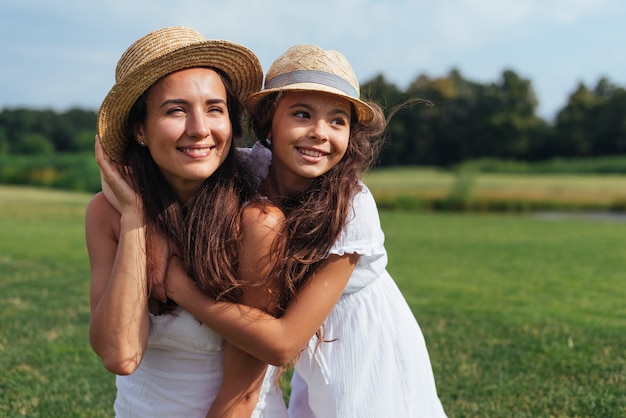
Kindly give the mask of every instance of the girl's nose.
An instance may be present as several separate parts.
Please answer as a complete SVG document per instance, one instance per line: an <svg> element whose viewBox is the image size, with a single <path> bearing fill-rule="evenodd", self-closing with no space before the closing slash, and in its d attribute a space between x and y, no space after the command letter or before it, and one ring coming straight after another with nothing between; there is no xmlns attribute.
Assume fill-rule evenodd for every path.
<svg viewBox="0 0 626 418"><path fill-rule="evenodd" d="M316 121L311 128L309 135L310 138L315 139L321 142L324 142L328 140L328 135L327 124L325 120L321 119Z"/></svg>

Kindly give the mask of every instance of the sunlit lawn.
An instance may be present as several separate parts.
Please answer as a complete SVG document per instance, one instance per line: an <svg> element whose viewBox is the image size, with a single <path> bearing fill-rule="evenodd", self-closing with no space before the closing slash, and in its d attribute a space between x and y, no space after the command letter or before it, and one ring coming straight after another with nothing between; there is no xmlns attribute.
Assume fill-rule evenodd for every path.
<svg viewBox="0 0 626 418"><path fill-rule="evenodd" d="M532 201L549 200L559 202L586 203L606 206L614 201L626 201L626 176L612 175L573 175L569 174L529 175L479 173L470 175L472 197L489 199L512 199ZM457 179L456 173L425 168L405 167L376 169L366 177L366 183L379 196L395 195L399 194L426 197L442 197L447 195Z"/></svg>
<svg viewBox="0 0 626 418"><path fill-rule="evenodd" d="M381 212L390 257L389 268L409 302L423 330L429 348L441 399L450 417L611 417L626 416L626 286L623 278L626 270L626 222L570 218L544 218L532 215L519 216ZM88 195L0 187L0 416L57 417L83 416L88 417L111 416L114 391L113 376L106 372L89 346L87 336L89 317L88 298L89 276L82 221Z"/></svg>
<svg viewBox="0 0 626 418"><path fill-rule="evenodd" d="M534 217L391 213L382 213L390 255L390 270L408 299L425 334L433 362L440 394L450 416L506 417L583 416L603 417L626 416L626 321L626 286L623 278L626 267L626 223L576 219L550 220Z"/></svg>

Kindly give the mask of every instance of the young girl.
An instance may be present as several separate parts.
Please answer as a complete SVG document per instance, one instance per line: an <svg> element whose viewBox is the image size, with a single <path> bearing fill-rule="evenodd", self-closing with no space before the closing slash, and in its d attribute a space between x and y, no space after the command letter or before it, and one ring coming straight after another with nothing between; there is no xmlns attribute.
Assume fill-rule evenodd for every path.
<svg viewBox="0 0 626 418"><path fill-rule="evenodd" d="M233 139L241 135L241 99L260 88L262 77L260 62L250 50L231 42L206 39L190 28L170 27L148 34L131 45L118 61L116 83L103 101L98 118L98 128L101 141L96 143L96 158L117 202L117 211L101 193L94 196L86 209L86 239L91 269L91 306L90 343L107 369L116 374L117 395L114 406L117 417L179 417L250 416L255 405L266 367L264 363L229 344L185 310L157 298L150 285L160 255L168 255L167 241L186 253L185 264L202 292L215 298L245 303L272 311L275 305L268 293L271 288L251 285L266 272L267 246L274 240L276 224L282 220L282 213L270 205L252 204L252 191L238 165ZM273 403L281 407L276 414L268 410L269 416L274 417L284 412L281 395Z"/></svg>
<svg viewBox="0 0 626 418"><path fill-rule="evenodd" d="M286 219L272 247L273 278L282 283L277 296L285 310L278 319L246 306L213 301L189 279L176 257L170 261L166 278L167 295L241 349L269 363L280 366L296 359L289 409L290 417L346 418L359 417L444 417L445 413L438 397L430 361L421 331L408 305L386 269L387 259L375 201L359 177L373 163L378 147L376 140L386 127L380 108L360 100L358 82L350 65L340 53L300 44L291 48L273 63L266 76L264 89L247 100L254 129L261 141L248 152L247 163L256 168L260 191L283 210Z"/></svg>

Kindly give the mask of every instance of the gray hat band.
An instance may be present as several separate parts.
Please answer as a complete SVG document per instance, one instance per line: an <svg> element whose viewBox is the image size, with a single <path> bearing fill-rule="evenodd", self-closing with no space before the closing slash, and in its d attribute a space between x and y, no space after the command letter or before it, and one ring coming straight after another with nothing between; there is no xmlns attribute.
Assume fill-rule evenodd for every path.
<svg viewBox="0 0 626 418"><path fill-rule="evenodd" d="M323 85L337 89L349 96L355 99L359 99L359 93L351 84L344 79L336 75L326 72L310 70L300 70L298 71L290 72L281 74L267 81L265 85L265 89L280 88L288 85L300 83L314 83Z"/></svg>

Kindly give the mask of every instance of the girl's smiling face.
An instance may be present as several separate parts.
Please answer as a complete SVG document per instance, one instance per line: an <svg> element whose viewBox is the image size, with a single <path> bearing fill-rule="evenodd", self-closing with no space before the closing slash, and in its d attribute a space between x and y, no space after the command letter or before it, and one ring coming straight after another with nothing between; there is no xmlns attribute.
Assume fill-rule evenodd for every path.
<svg viewBox="0 0 626 418"><path fill-rule="evenodd" d="M272 143L272 169L275 179L280 179L283 194L305 190L313 179L327 172L343 158L348 146L352 109L349 101L329 93L309 91L287 91L281 96L273 117L271 130L268 136Z"/></svg>

